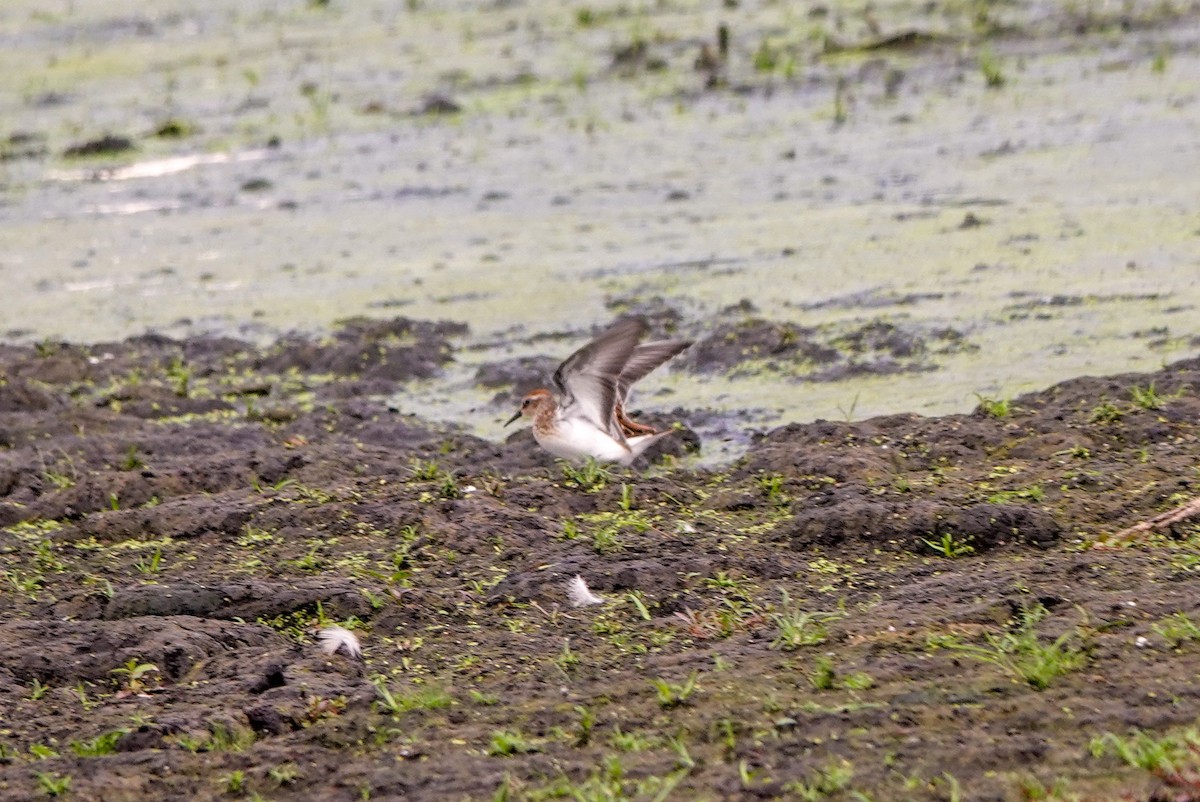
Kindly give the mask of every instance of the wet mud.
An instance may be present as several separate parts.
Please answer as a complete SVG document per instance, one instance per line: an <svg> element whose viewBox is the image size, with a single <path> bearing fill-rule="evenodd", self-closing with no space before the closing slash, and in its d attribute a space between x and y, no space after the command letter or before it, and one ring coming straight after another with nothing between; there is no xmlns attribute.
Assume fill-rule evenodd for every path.
<svg viewBox="0 0 1200 802"><path fill-rule="evenodd" d="M0 799L205 800L1021 800L1200 800L1200 380L1195 190L1200 181L1200 8L1193 2L792 4L788 3L247 3L6 1L0 15L0 278L6 291L0 348ZM563 465L539 449L526 428L503 429L518 399L599 328L621 314L644 315L659 336L695 339L694 347L637 387L635 418L676 432L631 470ZM335 624L357 633L364 655L323 652L316 632Z"/></svg>
<svg viewBox="0 0 1200 802"><path fill-rule="evenodd" d="M4 582L0 631L0 798L157 799L1105 799L1194 799L1195 753L1178 746L1171 769L1133 767L1112 744L1193 738L1200 705L1200 530L1194 517L1125 542L1116 533L1200 496L1200 361L1181 361L1154 373L1076 379L968 414L783 425L756 437L742 458L715 469L686 468L687 450L706 446L688 427L714 414L683 408L645 418L681 428L670 454L628 471L561 464L539 451L526 430L494 442L400 411L391 400L453 363L461 325L400 319L349 323L324 339L289 338L263 349L234 339L142 337L111 344L7 346L0 350L0 562ZM336 623L353 629L363 645L363 660L321 651L313 630ZM579 575L603 603L574 607L566 585ZM539 365L497 368L494 387Z"/></svg>
<svg viewBox="0 0 1200 802"><path fill-rule="evenodd" d="M689 349L684 361L695 373L710 374L785 377L820 382L839 381L857 375L885 376L904 372L928 372L940 369L933 359L938 355L977 350L962 333L951 328L932 328L909 322L879 318L849 326L831 326L821 329L801 327L791 323L753 318L709 328L711 332Z"/></svg>

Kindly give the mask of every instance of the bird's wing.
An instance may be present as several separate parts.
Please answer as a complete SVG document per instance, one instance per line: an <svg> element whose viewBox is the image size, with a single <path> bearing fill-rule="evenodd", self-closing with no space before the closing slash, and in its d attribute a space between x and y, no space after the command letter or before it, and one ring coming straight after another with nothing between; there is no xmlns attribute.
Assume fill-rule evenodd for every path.
<svg viewBox="0 0 1200 802"><path fill-rule="evenodd" d="M618 376L618 398L624 403L627 399L631 386L643 378L659 366L691 345L692 341L673 341L658 341L637 345Z"/></svg>
<svg viewBox="0 0 1200 802"><path fill-rule="evenodd" d="M559 394L566 414L580 414L607 433L619 432L614 423L614 411L618 394L619 378L647 329L646 323L636 317L618 321L589 343L572 354L555 371L553 382Z"/></svg>

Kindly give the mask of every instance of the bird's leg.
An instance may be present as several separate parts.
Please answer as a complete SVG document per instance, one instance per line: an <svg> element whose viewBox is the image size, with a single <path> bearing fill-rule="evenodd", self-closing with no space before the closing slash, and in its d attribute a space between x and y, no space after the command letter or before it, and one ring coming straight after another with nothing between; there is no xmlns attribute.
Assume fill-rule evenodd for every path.
<svg viewBox="0 0 1200 802"><path fill-rule="evenodd" d="M658 433L653 427L633 421L626 415L623 403L618 401L615 411L616 420L624 435L627 438L644 435L652 435Z"/></svg>

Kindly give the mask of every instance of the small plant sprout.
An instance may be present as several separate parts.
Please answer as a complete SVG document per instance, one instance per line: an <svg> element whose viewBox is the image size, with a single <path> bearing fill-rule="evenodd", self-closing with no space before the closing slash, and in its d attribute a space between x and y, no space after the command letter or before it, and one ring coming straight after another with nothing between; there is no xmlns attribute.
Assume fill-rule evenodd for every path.
<svg viewBox="0 0 1200 802"><path fill-rule="evenodd" d="M982 50L979 55L978 60L979 67L985 81L986 88L997 89L1003 87L1006 82L1006 78L1002 70L999 60L989 47Z"/></svg>
<svg viewBox="0 0 1200 802"><path fill-rule="evenodd" d="M442 498L447 499L455 499L462 498L464 494L464 489L459 487L456 476L453 472L447 471L442 473L439 479L439 493Z"/></svg>
<svg viewBox="0 0 1200 802"><path fill-rule="evenodd" d="M645 751L657 747L659 743L657 737L638 731L627 733L622 731L619 725L615 725L610 736L610 741L613 747L622 752L636 752Z"/></svg>
<svg viewBox="0 0 1200 802"><path fill-rule="evenodd" d="M784 477L777 473L763 475L757 478L758 484L770 502L777 507L786 507L790 501L783 489L784 481Z"/></svg>
<svg viewBox="0 0 1200 802"><path fill-rule="evenodd" d="M96 707L98 702L89 698L86 687L81 680L74 688L75 693L85 711L89 711Z"/></svg>
<svg viewBox="0 0 1200 802"><path fill-rule="evenodd" d="M784 785L784 790L796 795L799 799L814 802L833 796L848 787L854 775L853 765L845 759L833 759L804 780L793 781Z"/></svg>
<svg viewBox="0 0 1200 802"><path fill-rule="evenodd" d="M159 669L156 665L148 663L141 663L135 658L130 658L123 666L111 670L110 673L120 678L122 687L117 695L144 695L148 685L148 675L152 673L158 673Z"/></svg>
<svg viewBox="0 0 1200 802"><path fill-rule="evenodd" d="M699 671L693 671L683 683L679 684L670 683L660 678L654 679L652 683L656 691L657 699L660 706L666 710L686 704L691 696L698 690L698 684Z"/></svg>
<svg viewBox="0 0 1200 802"><path fill-rule="evenodd" d="M115 752L116 744L129 730L122 728L103 733L87 740L73 741L69 744L73 752L82 757L92 757L106 755Z"/></svg>
<svg viewBox="0 0 1200 802"><path fill-rule="evenodd" d="M1187 729L1156 736L1137 730L1132 730L1127 738L1109 732L1093 739L1089 746L1093 757L1100 758L1112 753L1127 764L1150 772L1164 787L1156 798L1176 800L1195 799L1195 791L1200 785L1197 757L1200 753L1200 731L1194 728Z"/></svg>
<svg viewBox="0 0 1200 802"><path fill-rule="evenodd" d="M135 567L140 573L147 574L157 573L161 570L162 564L162 551L161 547L157 547L153 553L147 557L143 556L136 561Z"/></svg>
<svg viewBox="0 0 1200 802"><path fill-rule="evenodd" d="M539 752L540 748L518 732L505 730L493 733L487 753L493 756L511 756L517 754Z"/></svg>
<svg viewBox="0 0 1200 802"><path fill-rule="evenodd" d="M962 802L963 798L961 784L957 778L952 774L948 772L943 772L940 777L934 778L930 784L935 787L945 784L947 797L950 802Z"/></svg>
<svg viewBox="0 0 1200 802"><path fill-rule="evenodd" d="M423 460L415 457L410 463L410 467L412 471L412 478L418 480L432 480L438 478L442 471L441 467L436 460Z"/></svg>
<svg viewBox="0 0 1200 802"><path fill-rule="evenodd" d="M295 763L290 762L271 767L268 771L268 775L275 784L281 787L292 784L300 775L300 771L298 767Z"/></svg>
<svg viewBox="0 0 1200 802"><path fill-rule="evenodd" d="M40 760L44 760L59 757L59 752L52 748L43 744L30 744L29 751L32 755Z"/></svg>
<svg viewBox="0 0 1200 802"><path fill-rule="evenodd" d="M181 357L175 356L166 370L166 374L168 378L174 385L174 389L177 396L183 398L187 398L190 392L191 370L186 364Z"/></svg>
<svg viewBox="0 0 1200 802"><path fill-rule="evenodd" d="M324 653L332 655L341 652L344 656L354 659L362 659L362 648L360 642L353 632L340 626L330 626L319 630L316 634L321 649Z"/></svg>
<svg viewBox="0 0 1200 802"><path fill-rule="evenodd" d="M778 628L778 634L772 642L772 648L791 650L804 646L816 645L824 642L828 638L827 623L842 618L843 613L819 612L805 612L792 602L786 590L781 590L782 602L779 612L770 614L770 619Z"/></svg>
<svg viewBox="0 0 1200 802"><path fill-rule="evenodd" d="M65 795L70 790L71 780L71 776L61 775L47 772L37 774L38 784L42 791L51 797L57 797Z"/></svg>
<svg viewBox="0 0 1200 802"><path fill-rule="evenodd" d="M1154 381L1147 387L1142 387L1134 384L1130 389L1132 400L1135 407L1147 410L1159 410L1172 398L1178 396L1164 396L1157 392Z"/></svg>
<svg viewBox="0 0 1200 802"><path fill-rule="evenodd" d="M1036 625L1048 615L1044 606L1038 605L1022 611L1014 629L999 636L989 634L985 636L987 646L959 643L954 637L930 639L929 646L947 648L972 659L996 665L1014 678L1025 682L1038 690L1046 689L1056 677L1084 666L1088 658L1084 632L1079 624L1048 643L1038 636Z"/></svg>
<svg viewBox="0 0 1200 802"><path fill-rule="evenodd" d="M1183 612L1178 612L1152 625L1153 631L1163 638L1173 649L1177 649L1187 642L1200 639L1200 626ZM39 698L35 696L31 698Z"/></svg>
<svg viewBox="0 0 1200 802"><path fill-rule="evenodd" d="M245 774L243 770L234 770L220 780L224 786L227 792L233 794L240 794L245 790L246 782Z"/></svg>
<svg viewBox="0 0 1200 802"><path fill-rule="evenodd" d="M592 545L597 554L611 554L624 549L624 544L620 537L621 525L611 523L600 526L593 532Z"/></svg>
<svg viewBox="0 0 1200 802"><path fill-rule="evenodd" d="M576 748L581 748L587 746L591 739L592 734L596 721L595 713L589 708L577 704L573 709L579 716L579 728L573 744Z"/></svg>
<svg viewBox="0 0 1200 802"><path fill-rule="evenodd" d="M611 472L601 463L590 457L579 467L567 462L562 462L562 473L568 486L574 486L586 491L596 491L602 489L611 478Z"/></svg>
<svg viewBox="0 0 1200 802"><path fill-rule="evenodd" d="M1036 777L1031 775L1024 775L1017 779L1021 799L1030 802L1080 802L1080 797L1071 793L1069 789L1069 782L1064 778L1056 778L1049 788Z"/></svg>
<svg viewBox="0 0 1200 802"><path fill-rule="evenodd" d="M1114 404L1106 401L1093 408L1090 414L1089 421L1093 423L1112 423L1120 420L1126 412Z"/></svg>
<svg viewBox="0 0 1200 802"><path fill-rule="evenodd" d="M569 601L573 607L580 607L604 604L606 599L591 592L582 575L577 575L568 582L566 589Z"/></svg>
<svg viewBox="0 0 1200 802"><path fill-rule="evenodd" d="M647 621L651 620L652 617L642 595L639 591L630 591L626 595L630 602L636 609L640 618Z"/></svg>
<svg viewBox="0 0 1200 802"><path fill-rule="evenodd" d="M407 694L393 693L388 686L386 676L377 675L370 680L378 691L379 697L377 704L381 710L395 716L414 710L427 710L449 707L454 700L441 688L427 686L413 691Z"/></svg>
<svg viewBox="0 0 1200 802"><path fill-rule="evenodd" d="M774 72L779 60L778 55L768 42L764 37L753 56L753 66L756 71L766 73Z"/></svg>
<svg viewBox="0 0 1200 802"><path fill-rule="evenodd" d="M923 543L939 555L950 559L974 553L975 549L968 543L958 539L952 532L943 532L940 540L921 539Z"/></svg>
<svg viewBox="0 0 1200 802"><path fill-rule="evenodd" d="M563 646L559 655L555 657L553 661L558 668L565 674L569 674L578 666L581 661L577 654L572 651L569 638L564 638Z"/></svg>
<svg viewBox="0 0 1200 802"><path fill-rule="evenodd" d="M493 706L498 704L500 699L497 695L473 689L468 689L468 694L472 702L481 706Z"/></svg>
<svg viewBox="0 0 1200 802"><path fill-rule="evenodd" d="M827 656L823 655L816 659L813 672L809 676L810 682L814 689L819 690L829 690L834 688L836 676L832 661Z"/></svg>
<svg viewBox="0 0 1200 802"><path fill-rule="evenodd" d="M996 399L988 397L978 393L974 393L979 402L977 409L986 416L999 419L1008 417L1012 413L1011 402L1006 399Z"/></svg>
<svg viewBox="0 0 1200 802"><path fill-rule="evenodd" d="M618 505L624 512L631 512L635 506L633 489L627 484L622 482L620 499L618 501Z"/></svg>
<svg viewBox="0 0 1200 802"><path fill-rule="evenodd" d="M751 789L759 772L751 769L747 760L743 759L738 762L738 775L742 787L746 789Z"/></svg>
<svg viewBox="0 0 1200 802"><path fill-rule="evenodd" d="M1155 74L1161 75L1165 73L1167 68L1170 51L1166 46L1162 46L1155 54L1151 63L1151 71Z"/></svg>
<svg viewBox="0 0 1200 802"><path fill-rule="evenodd" d="M145 467L145 463L139 454L136 444L131 444L128 449L125 456L120 465L121 469L125 471L131 471L141 469Z"/></svg>
<svg viewBox="0 0 1200 802"><path fill-rule="evenodd" d="M833 122L835 126L840 126L846 123L849 118L848 100L849 88L849 84L847 78L840 74L836 79L833 103ZM852 410L847 414L847 418L852 414Z"/></svg>

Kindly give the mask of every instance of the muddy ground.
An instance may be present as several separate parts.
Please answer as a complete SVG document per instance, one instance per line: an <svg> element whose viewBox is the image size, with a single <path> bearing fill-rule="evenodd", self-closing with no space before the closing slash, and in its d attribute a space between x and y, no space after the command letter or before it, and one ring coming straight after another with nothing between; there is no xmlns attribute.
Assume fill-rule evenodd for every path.
<svg viewBox="0 0 1200 802"><path fill-rule="evenodd" d="M707 413L683 407L651 419L682 425L671 452L632 470L569 469L539 451L526 430L496 443L427 422L387 402L453 360L463 325L402 319L351 322L325 340L286 339L264 350L233 339L144 337L90 347L56 343L0 348L0 655L0 799L431 799L1197 800L1196 720L1200 705L1200 527L1186 521L1125 543L1115 533L1200 496L1200 360L1181 361L1152 374L1075 379L1007 403L988 398L973 414L791 424L759 435L742 458L717 470L688 468L688 450L705 447L687 427ZM321 652L311 627L334 623L356 631L364 659ZM565 588L579 575L605 603L575 608Z"/></svg>
<svg viewBox="0 0 1200 802"><path fill-rule="evenodd" d="M1191 518L1127 539L1116 534L1200 496L1196 183L1200 178L1200 8L1194 0L810 3L307 2L5 2L0 10L0 284L0 800L288 800L1200 800L1200 530ZM600 325L628 312L696 345L646 382L642 420L681 427L650 462L628 471L565 467L501 424L527 390ZM335 623L358 633L364 657L323 653L313 631ZM573 607L566 584L579 575L604 603Z"/></svg>

